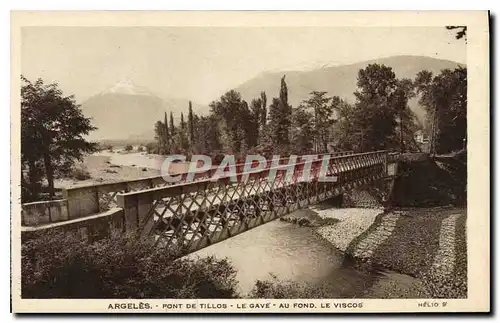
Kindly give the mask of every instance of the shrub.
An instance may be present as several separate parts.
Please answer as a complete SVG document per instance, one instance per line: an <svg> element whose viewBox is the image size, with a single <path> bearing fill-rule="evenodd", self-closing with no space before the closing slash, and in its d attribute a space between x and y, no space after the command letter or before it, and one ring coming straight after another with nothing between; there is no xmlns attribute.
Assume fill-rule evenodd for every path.
<svg viewBox="0 0 500 323"><path fill-rule="evenodd" d="M53 231L25 241L22 246L22 298L230 298L237 297L235 271L226 259L219 260L213 257L197 259L176 259L173 255L151 245L122 235L118 235L92 243L88 243L74 234Z"/></svg>
<svg viewBox="0 0 500 323"><path fill-rule="evenodd" d="M144 151L144 147L142 145L138 147L137 150L139 152L143 152Z"/></svg>
<svg viewBox="0 0 500 323"><path fill-rule="evenodd" d="M110 152L113 152L113 146L109 145L108 145L106 149Z"/></svg>
<svg viewBox="0 0 500 323"><path fill-rule="evenodd" d="M86 167L82 165L78 166L76 166L72 171L70 175L73 178L77 180L86 180L91 178L91 176Z"/></svg>
<svg viewBox="0 0 500 323"><path fill-rule="evenodd" d="M129 144L130 145L126 145L124 149L126 151L132 151L133 150L133 146Z"/></svg>
<svg viewBox="0 0 500 323"><path fill-rule="evenodd" d="M336 295L324 285L320 286L315 286L310 284L279 280L275 275L271 275L271 280L257 280L254 287L248 296L250 298L283 299L307 299L330 298L335 298Z"/></svg>
<svg viewBox="0 0 500 323"><path fill-rule="evenodd" d="M146 152L149 154L155 153L159 152L157 150L157 145L154 143L149 143L147 144L146 145Z"/></svg>

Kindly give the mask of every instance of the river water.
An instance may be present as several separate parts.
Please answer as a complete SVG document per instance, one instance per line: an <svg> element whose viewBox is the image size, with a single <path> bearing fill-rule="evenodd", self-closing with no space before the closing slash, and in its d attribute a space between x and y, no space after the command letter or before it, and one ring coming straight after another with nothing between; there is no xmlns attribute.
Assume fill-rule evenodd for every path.
<svg viewBox="0 0 500 323"><path fill-rule="evenodd" d="M366 291L365 284L377 277L378 273L367 273L359 271L346 261L341 252L337 250L329 243L319 236L310 227L300 227L296 225L276 220L226 240L193 253L191 257L215 256L219 258L227 257L236 269L241 294L246 294L251 291L257 280L268 280L272 278L271 274L275 275L279 280L291 281L326 288L330 291L332 297L359 297Z"/></svg>
<svg viewBox="0 0 500 323"><path fill-rule="evenodd" d="M239 283L239 290L242 295L249 293L255 284L256 280L266 280L271 279L271 273L281 280L291 281L326 287L330 292L332 298L345 298L360 297L366 292L368 284L378 277L379 273L374 272L368 273L359 271L345 260L342 253L308 227L300 227L296 225L276 220L243 233L193 253L189 257L215 256L219 258L227 258L237 271L237 279ZM161 159L157 156L149 156L138 153L122 155L111 152L111 163L122 165L155 168L161 165ZM336 212L334 208L330 212Z"/></svg>

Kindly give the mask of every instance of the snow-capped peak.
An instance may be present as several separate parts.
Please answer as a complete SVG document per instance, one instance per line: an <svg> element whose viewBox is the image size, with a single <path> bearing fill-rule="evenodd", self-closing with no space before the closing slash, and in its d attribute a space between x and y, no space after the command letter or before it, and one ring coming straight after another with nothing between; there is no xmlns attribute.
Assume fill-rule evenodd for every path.
<svg viewBox="0 0 500 323"><path fill-rule="evenodd" d="M129 79L122 79L117 83L104 92L107 93L117 93L121 94L138 95L153 95L148 89L144 87L138 86L135 84Z"/></svg>

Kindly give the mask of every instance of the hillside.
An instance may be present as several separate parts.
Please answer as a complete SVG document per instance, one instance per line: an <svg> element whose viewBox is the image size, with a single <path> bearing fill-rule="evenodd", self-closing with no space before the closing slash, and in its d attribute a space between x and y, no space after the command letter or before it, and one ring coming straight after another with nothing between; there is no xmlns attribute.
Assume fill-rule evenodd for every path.
<svg viewBox="0 0 500 323"><path fill-rule="evenodd" d="M336 95L351 102L355 99L353 93L356 89L356 82L358 71L370 64L374 63L383 64L392 67L398 78L409 78L413 79L419 71L426 69L434 73L438 73L443 69L449 68L452 69L456 68L459 64L452 61L436 59L422 56L394 56L392 57L384 58L347 65L335 66L327 66L307 71L286 71L267 73L263 73L235 88L236 91L240 92L245 100L250 101L254 98L258 97L261 91L265 91L268 97L268 102L270 102L272 97L277 97L279 94L279 86L281 77L285 74L289 93L289 101L293 106L297 106L300 102L308 97L310 92L315 91L327 91L330 96ZM417 105L417 100L413 99L410 103L410 107L416 114L422 121L425 115L424 109Z"/></svg>

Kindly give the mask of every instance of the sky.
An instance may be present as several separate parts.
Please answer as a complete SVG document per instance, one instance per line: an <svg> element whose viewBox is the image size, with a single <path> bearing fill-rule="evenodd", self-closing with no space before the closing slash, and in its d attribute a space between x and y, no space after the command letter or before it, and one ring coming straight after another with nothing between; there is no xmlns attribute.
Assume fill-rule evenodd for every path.
<svg viewBox="0 0 500 323"><path fill-rule="evenodd" d="M146 87L161 97L187 98L201 104L207 104L225 92L264 72L308 69L325 65L340 65L396 55L420 55L466 63L466 46L464 40L456 40L453 32L441 27L267 27L22 27L21 71L24 76L33 81L40 77L47 83L58 82L65 94L74 94L79 103L93 95L103 91L124 79L132 80L137 85Z"/></svg>

